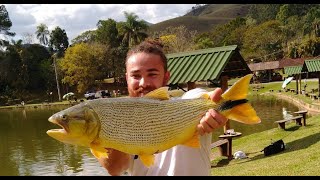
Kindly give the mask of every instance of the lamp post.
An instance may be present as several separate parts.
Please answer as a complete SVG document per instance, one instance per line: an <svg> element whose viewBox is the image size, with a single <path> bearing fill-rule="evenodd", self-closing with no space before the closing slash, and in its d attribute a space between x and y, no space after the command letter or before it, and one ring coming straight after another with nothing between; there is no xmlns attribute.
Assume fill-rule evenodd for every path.
<svg viewBox="0 0 320 180"><path fill-rule="evenodd" d="M57 88L58 93L59 101L61 101L61 97L59 84L58 77L57 69L56 65L57 53L54 53L53 56L53 61L55 73L56 80Z"/></svg>

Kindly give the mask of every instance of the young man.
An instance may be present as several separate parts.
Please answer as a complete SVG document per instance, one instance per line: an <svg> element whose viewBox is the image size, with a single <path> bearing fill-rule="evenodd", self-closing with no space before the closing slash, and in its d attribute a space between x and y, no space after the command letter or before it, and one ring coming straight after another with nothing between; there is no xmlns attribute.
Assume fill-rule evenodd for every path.
<svg viewBox="0 0 320 180"><path fill-rule="evenodd" d="M184 176L189 175L210 175L210 156L211 132L215 129L222 126L226 123L227 119L211 108L199 121L197 128L200 135L201 148L193 148L182 145L178 145L166 151L156 154L154 165L148 168L144 166L140 160L131 155L126 154L114 149L107 149L109 153L109 157L105 159L103 158L99 159L99 161L104 168L106 168L110 175L120 175L126 171L131 175L147 175L151 176L160 175L164 176L169 175L180 175ZM140 97L145 95L149 92L156 89L167 85L167 83L170 77L170 73L167 70L167 59L162 50L162 46L158 43L154 41L144 41L133 49L128 52L126 60L126 78L128 86L129 97ZM212 100L217 101L221 98L222 90L218 87L210 96Z"/></svg>

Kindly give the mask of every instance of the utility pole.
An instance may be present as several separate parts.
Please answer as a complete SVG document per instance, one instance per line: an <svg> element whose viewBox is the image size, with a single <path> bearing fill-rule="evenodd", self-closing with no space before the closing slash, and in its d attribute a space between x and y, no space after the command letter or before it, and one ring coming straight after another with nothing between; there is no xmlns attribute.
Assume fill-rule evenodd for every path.
<svg viewBox="0 0 320 180"><path fill-rule="evenodd" d="M59 84L58 77L57 69L56 65L57 53L54 53L53 55L53 59L55 74L56 79L57 89L58 93L59 101L61 101L61 97Z"/></svg>

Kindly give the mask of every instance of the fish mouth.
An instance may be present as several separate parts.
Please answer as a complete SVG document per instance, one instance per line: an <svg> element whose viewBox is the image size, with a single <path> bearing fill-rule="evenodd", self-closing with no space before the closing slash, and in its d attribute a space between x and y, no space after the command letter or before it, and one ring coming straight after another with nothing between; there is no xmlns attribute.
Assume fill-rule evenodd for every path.
<svg viewBox="0 0 320 180"><path fill-rule="evenodd" d="M47 131L47 134L58 134L56 133L62 134L60 133L67 134L68 132L68 128L65 126L59 121L53 116L51 116L48 120L48 121L61 127L61 129L51 129Z"/></svg>

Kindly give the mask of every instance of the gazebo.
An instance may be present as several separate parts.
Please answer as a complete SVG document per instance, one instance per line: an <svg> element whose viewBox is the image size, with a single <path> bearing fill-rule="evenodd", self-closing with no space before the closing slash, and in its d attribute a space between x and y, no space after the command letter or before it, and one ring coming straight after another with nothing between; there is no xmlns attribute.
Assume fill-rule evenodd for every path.
<svg viewBox="0 0 320 180"><path fill-rule="evenodd" d="M295 77L296 81L296 94L301 94L301 79L302 69L302 65L297 65L299 66L290 66L284 67L284 73L288 75L288 76L292 76Z"/></svg>
<svg viewBox="0 0 320 180"><path fill-rule="evenodd" d="M167 54L168 62L168 70L170 71L171 77L167 85L172 86L181 83L187 83L188 90L194 89L196 86L195 82L198 81L207 80L212 82L215 80L220 80L220 86L224 92L228 87L228 79L231 78L241 77L251 73L250 69L239 52L237 45L232 45L230 46L226 46L214 48L204 49L186 52L179 53ZM226 124L225 131L229 128L229 123Z"/></svg>
<svg viewBox="0 0 320 180"><path fill-rule="evenodd" d="M318 83L319 81L318 90L318 98L320 95L320 58L315 58L317 59L313 59L305 60L302 68L302 72L306 72L314 74L317 78L318 76Z"/></svg>

